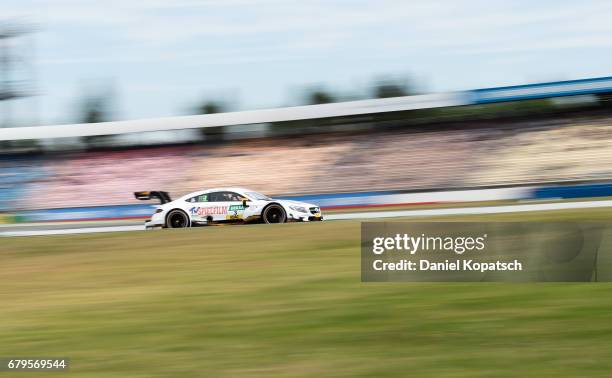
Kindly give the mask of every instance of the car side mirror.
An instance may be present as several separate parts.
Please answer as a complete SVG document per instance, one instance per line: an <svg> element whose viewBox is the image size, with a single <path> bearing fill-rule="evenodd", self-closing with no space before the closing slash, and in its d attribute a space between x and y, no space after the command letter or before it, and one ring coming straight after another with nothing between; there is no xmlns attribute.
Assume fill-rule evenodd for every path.
<svg viewBox="0 0 612 378"><path fill-rule="evenodd" d="M247 204L247 200L245 199L243 199L242 203L244 208L246 208L250 206Z"/></svg>

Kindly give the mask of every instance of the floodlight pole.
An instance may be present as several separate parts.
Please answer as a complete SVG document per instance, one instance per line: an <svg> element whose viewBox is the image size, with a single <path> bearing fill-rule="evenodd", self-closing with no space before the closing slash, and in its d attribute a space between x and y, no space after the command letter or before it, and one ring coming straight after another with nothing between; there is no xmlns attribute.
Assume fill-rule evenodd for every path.
<svg viewBox="0 0 612 378"><path fill-rule="evenodd" d="M11 69L9 59L9 33L5 30L0 30L0 101L2 101L2 127L8 127L11 117L10 110L10 105L8 101L11 98L9 82L9 72Z"/></svg>
<svg viewBox="0 0 612 378"><path fill-rule="evenodd" d="M17 59L12 50L12 42L19 37L30 32L29 30L5 24L0 26L0 102L2 102L2 119L0 127L13 127L12 110L10 101L22 97L30 96L29 94L18 90L15 86L16 66L12 63Z"/></svg>

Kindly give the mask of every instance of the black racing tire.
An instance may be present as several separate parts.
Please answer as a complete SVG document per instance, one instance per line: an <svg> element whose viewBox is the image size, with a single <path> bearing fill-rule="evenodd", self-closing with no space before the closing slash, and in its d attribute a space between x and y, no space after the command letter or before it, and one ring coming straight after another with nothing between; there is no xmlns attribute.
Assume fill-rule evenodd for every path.
<svg viewBox="0 0 612 378"><path fill-rule="evenodd" d="M183 211L179 209L173 209L167 214L166 219L166 228L186 228L191 226L191 223L188 214Z"/></svg>
<svg viewBox="0 0 612 378"><path fill-rule="evenodd" d="M286 211L284 209L281 205L274 203L267 206L262 212L262 218L263 222L267 224L276 223L285 223L287 219Z"/></svg>

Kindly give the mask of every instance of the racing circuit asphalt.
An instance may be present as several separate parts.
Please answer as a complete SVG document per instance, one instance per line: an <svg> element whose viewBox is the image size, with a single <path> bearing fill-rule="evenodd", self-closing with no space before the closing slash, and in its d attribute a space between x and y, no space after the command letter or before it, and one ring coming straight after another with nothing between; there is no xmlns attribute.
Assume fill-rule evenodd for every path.
<svg viewBox="0 0 612 378"><path fill-rule="evenodd" d="M598 200L593 201L565 202L493 206L449 208L409 210L377 211L331 214L325 216L326 221L341 220L364 220L384 218L407 217L424 217L458 215L475 215L559 210L612 207L612 200ZM114 223L110 226L108 221L69 223L44 223L0 225L0 237L33 236L75 234L107 232L117 232L140 231L144 230L143 221L124 221L120 224Z"/></svg>

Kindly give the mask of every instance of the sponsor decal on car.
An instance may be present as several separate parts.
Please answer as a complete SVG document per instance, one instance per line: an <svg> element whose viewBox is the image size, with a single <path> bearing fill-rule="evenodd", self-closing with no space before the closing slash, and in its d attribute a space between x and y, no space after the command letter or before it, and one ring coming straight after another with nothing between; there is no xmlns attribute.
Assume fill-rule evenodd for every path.
<svg viewBox="0 0 612 378"><path fill-rule="evenodd" d="M230 205L228 209L228 215L226 216L226 220L239 220L243 218L242 214L238 213L244 211L245 207L242 205Z"/></svg>
<svg viewBox="0 0 612 378"><path fill-rule="evenodd" d="M192 216L193 215L203 216L208 215L213 215L226 214L228 210L228 206L213 206L211 207L193 207L189 210Z"/></svg>

